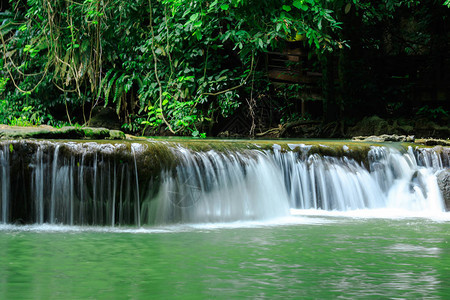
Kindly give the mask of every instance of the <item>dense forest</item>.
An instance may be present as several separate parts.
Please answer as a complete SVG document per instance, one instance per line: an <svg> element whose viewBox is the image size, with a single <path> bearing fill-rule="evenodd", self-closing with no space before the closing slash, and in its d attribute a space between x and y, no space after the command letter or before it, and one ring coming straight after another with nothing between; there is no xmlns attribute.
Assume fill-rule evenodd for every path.
<svg viewBox="0 0 450 300"><path fill-rule="evenodd" d="M415 133L411 122L423 119L441 127L449 124L450 96L450 2L429 0L330 1L322 0L134 0L11 0L2 4L0 15L1 58L0 65L0 124L27 126L46 124L53 126L77 125L105 126L140 135L191 135L197 137L224 135L258 136L276 129L280 132L304 124L314 124L314 134L299 130L292 134L297 137L312 136L335 137L346 136L349 128L365 117L375 115L399 123L400 133Z"/></svg>

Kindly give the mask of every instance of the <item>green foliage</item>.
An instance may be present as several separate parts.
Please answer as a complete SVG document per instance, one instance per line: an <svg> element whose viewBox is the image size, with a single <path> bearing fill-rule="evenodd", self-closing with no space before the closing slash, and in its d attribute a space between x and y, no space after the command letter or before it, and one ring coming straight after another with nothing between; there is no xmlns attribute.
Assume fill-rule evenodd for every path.
<svg viewBox="0 0 450 300"><path fill-rule="evenodd" d="M168 128L172 133L202 136L202 132L222 118L231 116L250 96L266 92L265 78L256 71L263 70L264 52L281 50L286 41L301 41L319 55L339 49L345 49L348 44L341 30L343 25L341 20L354 13L359 16L365 26L376 27L383 20L389 19L399 7L420 7L421 1L385 0L374 3L366 1L284 0L253 1L245 0L141 0L131 1L111 0L106 3L101 0L81 0L65 1L37 0L20 1L10 0L11 9L0 13L1 52L0 84L1 102L0 123L37 123L86 122L94 108L99 105L113 107L126 130L144 133ZM367 38L363 42L370 48L380 47L380 41ZM417 51L413 46L407 51ZM23 110L31 106L32 110Z"/></svg>
<svg viewBox="0 0 450 300"><path fill-rule="evenodd" d="M9 78L6 78L2 76L0 78L0 95L3 94L4 90L5 92L7 82L9 81Z"/></svg>
<svg viewBox="0 0 450 300"><path fill-rule="evenodd" d="M214 122L220 117L230 116L241 104L240 99L245 99L252 76L263 52L279 47L279 41L300 37L320 52L342 46L342 42L331 37L332 33L340 27L326 1L308 0L291 2L278 0L262 1L230 0L199 1L181 0L149 0L128 1L112 0L106 5L100 0L53 1L47 0L29 0L26 7L19 2L10 0L14 12L2 12L2 33L5 70L1 72L0 89L14 90L29 94L46 111L55 107L65 107L68 116L72 107L82 107L85 114L85 104L111 106L115 108L126 128L132 131L166 127L175 133L201 136L199 128ZM52 96L51 100L41 94L43 90ZM15 82L8 86L10 79Z"/></svg>
<svg viewBox="0 0 450 300"><path fill-rule="evenodd" d="M449 112L446 110L441 106L439 106L434 108L427 106L429 105L424 105L418 110L416 114L420 116L423 116L434 119L437 119L445 117L449 117Z"/></svg>
<svg viewBox="0 0 450 300"><path fill-rule="evenodd" d="M58 127L67 124L66 122L56 121L51 114L46 113L41 104L32 99L22 99L16 96L17 97L12 97L5 100L0 100L0 124L5 124L15 126L35 126L43 124L47 124ZM13 99L17 99L16 101Z"/></svg>

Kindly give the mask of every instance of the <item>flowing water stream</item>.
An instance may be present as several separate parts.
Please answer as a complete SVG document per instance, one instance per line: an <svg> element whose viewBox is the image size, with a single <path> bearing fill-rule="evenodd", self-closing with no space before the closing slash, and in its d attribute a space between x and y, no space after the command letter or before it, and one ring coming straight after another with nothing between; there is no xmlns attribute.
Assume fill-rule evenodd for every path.
<svg viewBox="0 0 450 300"><path fill-rule="evenodd" d="M356 146L345 143L291 142L279 145L250 142L237 148L229 144L199 148L188 143L168 142L120 142L116 143L57 141L3 141L0 145L1 224L0 229L0 299L133 298L272 298L276 297L305 298L418 298L443 299L450 294L450 219L436 181L436 172L449 167L448 148L418 148L393 144Z"/></svg>
<svg viewBox="0 0 450 300"><path fill-rule="evenodd" d="M312 145L290 144L287 151L276 144L270 149L246 149L197 151L181 144L158 144L164 150L162 154L153 152L154 143L119 143L113 144L62 142L25 143L17 142L6 142L0 150L1 176L1 223L22 223L84 225L143 225L177 223L224 222L228 221L269 219L289 215L291 210L351 211L369 209L393 209L411 212L444 212L444 203L437 184L435 172L448 166L448 153L436 150L374 146L354 152L344 144L335 146L343 149L333 156L311 152ZM324 149L331 146L319 145Z"/></svg>

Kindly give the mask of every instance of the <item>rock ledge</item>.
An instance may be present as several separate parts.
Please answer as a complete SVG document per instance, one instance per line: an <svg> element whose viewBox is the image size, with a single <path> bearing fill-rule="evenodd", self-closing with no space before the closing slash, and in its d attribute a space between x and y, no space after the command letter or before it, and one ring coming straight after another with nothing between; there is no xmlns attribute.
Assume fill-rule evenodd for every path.
<svg viewBox="0 0 450 300"><path fill-rule="evenodd" d="M127 138L122 131L116 130L110 130L105 128L83 127L74 127L70 126L61 128L59 129L46 125L31 127L22 127L16 126L0 125L0 139L26 139L30 138L47 139L90 139L95 140L102 139L119 140Z"/></svg>

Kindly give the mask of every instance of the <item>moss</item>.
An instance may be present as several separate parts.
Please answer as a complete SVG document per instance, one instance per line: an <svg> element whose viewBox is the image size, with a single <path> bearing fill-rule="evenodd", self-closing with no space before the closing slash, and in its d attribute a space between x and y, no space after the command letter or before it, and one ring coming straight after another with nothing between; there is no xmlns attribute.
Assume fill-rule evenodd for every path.
<svg viewBox="0 0 450 300"><path fill-rule="evenodd" d="M83 138L85 133L78 128L74 127L62 127L62 128L54 133L53 138L59 138L72 139Z"/></svg>
<svg viewBox="0 0 450 300"><path fill-rule="evenodd" d="M169 142L160 142L170 147L182 146L190 149L193 151L201 151L203 152L212 150L220 152L242 152L246 150L272 151L276 148L283 152L292 151L296 152L307 151L307 155L314 154L318 154L322 156L341 157L347 157L355 160L368 166L368 153L372 146L382 146L384 143L374 143L356 142L345 140L338 141L334 140L325 141L323 140L253 140L249 141L241 140L175 140L173 139ZM153 142L159 143L157 140Z"/></svg>
<svg viewBox="0 0 450 300"><path fill-rule="evenodd" d="M110 130L109 133L109 137L106 139L117 140L123 140L127 137L125 135L122 131L116 130Z"/></svg>
<svg viewBox="0 0 450 300"><path fill-rule="evenodd" d="M5 139L19 139L34 138L42 136L46 134L51 135L56 129L49 126L26 127L14 126L0 125L0 138Z"/></svg>
<svg viewBox="0 0 450 300"><path fill-rule="evenodd" d="M5 139L27 139L31 138L42 139L113 139L117 140L126 138L123 132L116 130L109 130L105 128L83 127L68 126L57 129L50 126L24 127L0 125L0 138Z"/></svg>
<svg viewBox="0 0 450 300"><path fill-rule="evenodd" d="M35 140L26 140L12 142L14 153L27 152L23 155L33 155L38 147L47 147L49 153L53 152L56 146L60 145L60 157L75 157L79 162L84 157L86 163L91 163L96 157L115 161L119 163L126 163L134 166L135 159L138 166L140 180L150 180L151 177L156 176L163 170L172 171L180 161L174 153L173 149L180 146L187 148L195 152L204 152L213 150L219 152L237 152L251 154L256 152L248 152L248 150L268 151L273 152L275 148L283 152L292 151L306 155L317 154L321 156L339 157L347 157L368 166L368 153L373 146L383 146L383 143L375 143L344 141L325 141L311 140L307 141L281 140L253 140L249 141L239 140L199 140L173 139L166 141L155 139L129 141L117 140L97 140L93 141L79 140L63 140L57 141ZM431 147L410 143L389 143L390 147L396 147L401 151L406 151L409 146L418 147ZM65 128L66 132L80 132L72 128ZM91 136L97 136L94 131ZM439 152L440 148L435 150Z"/></svg>
<svg viewBox="0 0 450 300"><path fill-rule="evenodd" d="M91 139L102 139L106 138L110 136L109 130L105 128L83 127L85 128L80 128L80 132L82 133L84 138Z"/></svg>

